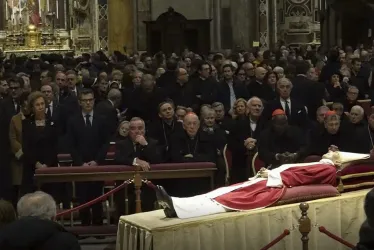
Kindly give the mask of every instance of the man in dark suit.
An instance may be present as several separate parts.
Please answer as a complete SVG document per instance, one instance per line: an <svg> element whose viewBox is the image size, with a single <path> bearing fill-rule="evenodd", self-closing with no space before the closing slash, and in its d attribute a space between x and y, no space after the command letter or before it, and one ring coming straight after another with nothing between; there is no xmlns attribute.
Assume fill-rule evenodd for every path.
<svg viewBox="0 0 374 250"><path fill-rule="evenodd" d="M288 163L294 163L301 160L307 156L307 152L308 148L305 138L302 133L297 127L289 126L287 117L285 113L282 109L276 109L272 115L271 126L263 131L260 136L258 146L258 153L261 160L265 162L265 164L273 169L283 164Z"/></svg>
<svg viewBox="0 0 374 250"><path fill-rule="evenodd" d="M130 126L129 135L126 139L121 141L116 144L116 149L115 160L117 164L132 166L139 166L145 171L150 170L150 164L160 163L162 159L160 151L157 145L157 141L153 139L145 137L145 123L141 118L135 117L130 120Z"/></svg>
<svg viewBox="0 0 374 250"><path fill-rule="evenodd" d="M157 140L159 145L164 149L162 153L164 162L170 162L170 153L169 148L170 150L171 137L175 132L182 131L182 123L177 121L177 118L175 117L174 104L171 102L164 102L159 105L159 117L161 118L154 121L150 124L147 135Z"/></svg>
<svg viewBox="0 0 374 250"><path fill-rule="evenodd" d="M252 169L248 169L248 160L251 160L257 151L257 147L260 134L265 128L266 123L263 119L262 115L263 109L263 105L262 100L256 97L253 97L248 101L247 106L249 114L247 119L241 119L236 121L231 133L228 138L228 146L231 151L232 155L232 159L231 180L231 184L241 182L247 180L252 174L253 176Z"/></svg>
<svg viewBox="0 0 374 250"><path fill-rule="evenodd" d="M110 136L108 127L105 118L96 113L93 108L95 103L94 94L91 89L83 89L80 94L79 101L82 111L72 116L68 123L68 138L70 153L72 157L74 166L96 166L104 163L109 145ZM77 192L80 203L84 203L96 198L102 194L103 183L99 182L88 182L86 183L77 183ZM92 206L92 222L89 209L82 209L80 212L80 216L82 221L82 225L90 225L92 223L96 225L102 225L102 205L100 203Z"/></svg>
<svg viewBox="0 0 374 250"><path fill-rule="evenodd" d="M109 128L111 136L112 135L116 132L117 127L118 123L118 113L117 109L121 103L122 95L121 91L117 89L111 89L108 93L107 100L101 102L97 104L95 111L99 114L106 118Z"/></svg>
<svg viewBox="0 0 374 250"><path fill-rule="evenodd" d="M307 61L298 61L296 65L296 77L292 79L293 89L292 87L291 97L298 101L302 105L306 106L308 110L308 114L310 119L315 120L315 115L318 108L323 104L322 102L324 95L325 88L324 83L314 81L307 78L308 71L313 70Z"/></svg>
<svg viewBox="0 0 374 250"><path fill-rule="evenodd" d="M309 125L309 121L307 113L305 106L293 98L291 98L291 93L293 86L291 82L288 78L281 78L277 83L277 90L279 94L279 98L275 100L268 103L265 110L265 117L270 120L273 112L278 109L283 109L288 119L289 125L299 127L301 130L306 131Z"/></svg>
<svg viewBox="0 0 374 250"><path fill-rule="evenodd" d="M47 84L45 85L43 85L40 90L45 96L47 101L46 106L46 111L47 117L48 119L52 119L55 123L56 122L60 123L60 118L59 114L60 114L59 110L59 106L57 102L54 100L53 89L51 85Z"/></svg>
<svg viewBox="0 0 374 250"><path fill-rule="evenodd" d="M130 125L129 136L116 144L116 149L115 160L117 164L132 166L137 166L141 167L143 171L152 171L150 164L160 163L162 160L162 156L156 141L153 139L145 137L145 123L141 118L135 117L130 120ZM143 185L141 194L142 200L142 211L150 211L154 208L153 204L156 199L154 192L145 185ZM115 195L116 204L118 216L124 212L125 205L123 197L125 197L124 189ZM135 212L135 196L134 192L130 192L129 194L130 209L130 213Z"/></svg>
<svg viewBox="0 0 374 250"><path fill-rule="evenodd" d="M229 112L233 107L236 100L240 98L247 100L249 97L246 87L243 83L234 81L233 76L234 67L230 64L227 64L223 66L222 71L223 69L224 78L218 85L218 100L224 105L226 113L227 112Z"/></svg>
<svg viewBox="0 0 374 250"><path fill-rule="evenodd" d="M12 190L10 161L11 159L11 152L9 138L9 127L11 118L19 112L21 106L19 102L19 99L22 93L23 85L23 80L20 78L12 78L6 81L9 82L10 96L2 100L0 107L0 172L0 198L6 199L10 201L12 200Z"/></svg>
<svg viewBox="0 0 374 250"><path fill-rule="evenodd" d="M199 119L196 114L190 113L185 116L183 123L184 130L179 133L173 134L171 142L171 155L172 161L177 163L188 162L215 162L215 156L216 154L214 146L210 136L200 131L200 123Z"/></svg>

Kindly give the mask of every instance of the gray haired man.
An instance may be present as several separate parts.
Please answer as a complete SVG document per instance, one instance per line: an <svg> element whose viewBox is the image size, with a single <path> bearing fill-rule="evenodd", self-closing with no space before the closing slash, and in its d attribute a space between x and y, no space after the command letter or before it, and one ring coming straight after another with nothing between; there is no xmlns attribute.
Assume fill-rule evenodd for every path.
<svg viewBox="0 0 374 250"><path fill-rule="evenodd" d="M52 249L57 250L81 250L80 246L76 237L67 231L54 220L56 216L56 204L53 198L49 194L39 191L27 194L20 199L17 205L17 210L19 219L4 227L0 233L0 249L14 250L17 249L33 249L48 250Z"/></svg>

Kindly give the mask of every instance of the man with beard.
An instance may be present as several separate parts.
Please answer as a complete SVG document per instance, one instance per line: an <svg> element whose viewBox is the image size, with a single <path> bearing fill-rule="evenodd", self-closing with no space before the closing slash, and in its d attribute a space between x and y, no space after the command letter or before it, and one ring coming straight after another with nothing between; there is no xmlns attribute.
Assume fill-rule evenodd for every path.
<svg viewBox="0 0 374 250"><path fill-rule="evenodd" d="M268 166L272 169L276 168L282 164L298 162L307 156L307 145L301 130L288 124L288 119L284 111L280 109L276 109L272 114L271 126L267 129L262 132L259 138L258 149L259 156L262 161Z"/></svg>

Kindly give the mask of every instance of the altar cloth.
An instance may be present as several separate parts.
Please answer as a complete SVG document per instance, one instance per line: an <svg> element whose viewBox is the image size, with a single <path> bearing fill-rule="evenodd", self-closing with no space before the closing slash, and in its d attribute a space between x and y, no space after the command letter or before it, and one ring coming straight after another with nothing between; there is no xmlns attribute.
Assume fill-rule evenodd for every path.
<svg viewBox="0 0 374 250"><path fill-rule="evenodd" d="M292 229L291 234L274 246L271 250L301 250L301 236L297 227L301 212L299 208L299 203L292 204L244 212L230 212L189 219L166 218L162 210L136 214L121 217L118 226L116 250L193 250L225 250L229 249L242 250L255 250L260 249L282 233L286 229ZM365 219L363 207L365 196L370 189L345 193L337 197L321 199L307 202L309 206L308 215L312 223L312 230L309 236L309 250L315 250L327 249L344 250L349 249L326 236L318 231L318 226L323 226L328 230L353 244L357 244L360 226Z"/></svg>

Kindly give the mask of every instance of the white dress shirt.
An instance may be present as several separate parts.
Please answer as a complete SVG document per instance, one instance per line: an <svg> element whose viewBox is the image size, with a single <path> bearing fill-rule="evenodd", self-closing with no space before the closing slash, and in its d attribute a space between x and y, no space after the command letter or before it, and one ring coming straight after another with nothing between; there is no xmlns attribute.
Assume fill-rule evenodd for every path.
<svg viewBox="0 0 374 250"><path fill-rule="evenodd" d="M287 100L285 100L281 98L280 99L281 105L283 110L286 111L286 101L287 101L289 109L289 113L291 114L291 101L289 97Z"/></svg>

